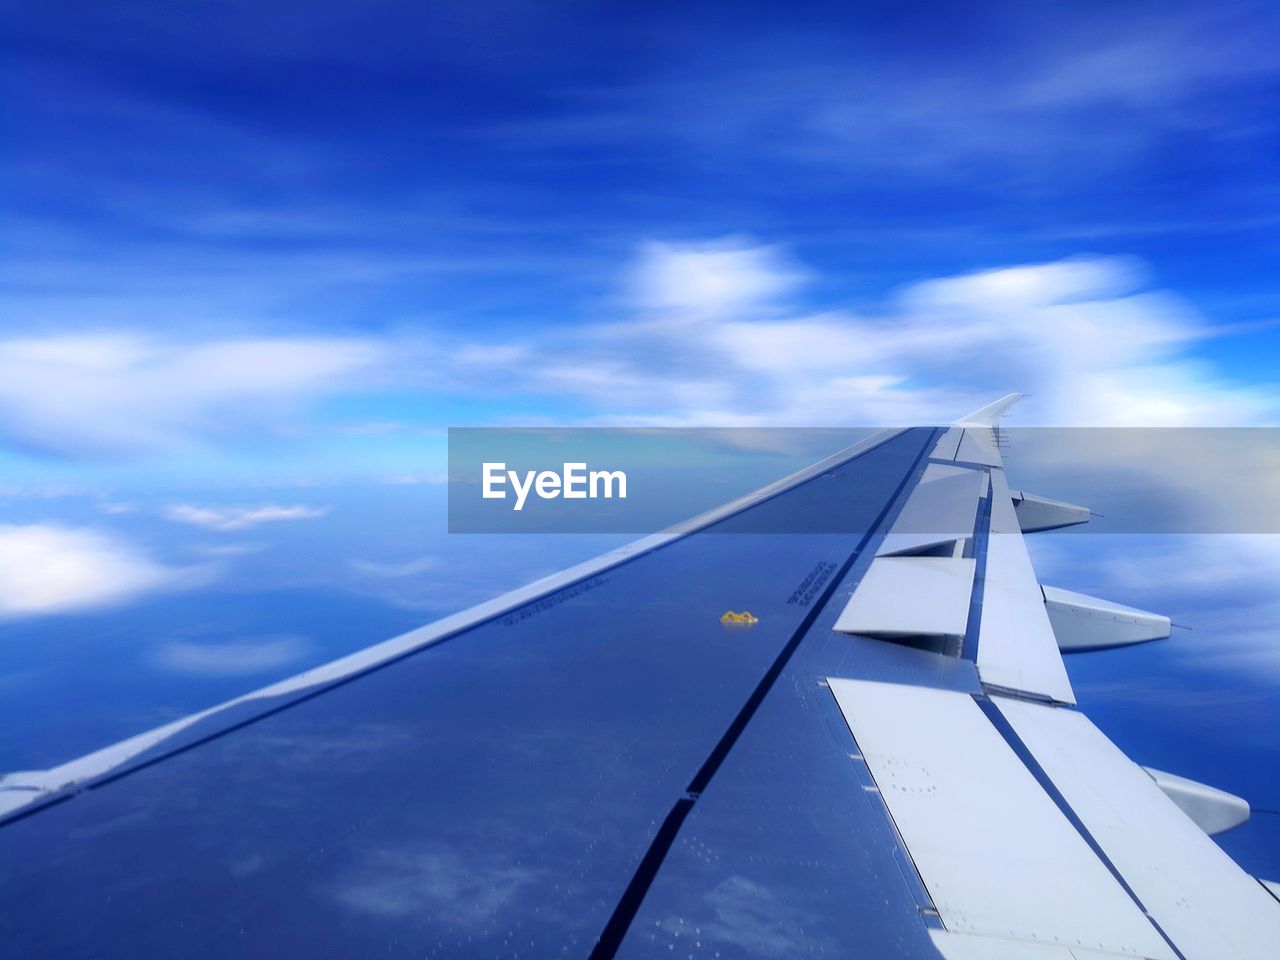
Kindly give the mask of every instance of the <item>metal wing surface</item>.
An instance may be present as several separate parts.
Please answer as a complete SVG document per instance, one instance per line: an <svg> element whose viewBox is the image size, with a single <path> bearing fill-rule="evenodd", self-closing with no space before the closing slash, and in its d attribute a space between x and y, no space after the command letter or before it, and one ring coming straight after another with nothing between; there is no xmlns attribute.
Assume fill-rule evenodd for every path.
<svg viewBox="0 0 1280 960"><path fill-rule="evenodd" d="M1134 765L1077 710L1059 650L1146 641L1169 631L1165 618L1038 585L1021 532L1082 521L1088 511L1010 489L1001 465L997 422L1010 397L950 427L889 431L709 515L440 622L50 770L11 774L0 781L0 926L14 957L743 957L1154 958L1271 957L1280 938L1280 903L1222 853L1199 825L1238 822L1235 797ZM725 612L750 612L752 622L722 623Z"/></svg>

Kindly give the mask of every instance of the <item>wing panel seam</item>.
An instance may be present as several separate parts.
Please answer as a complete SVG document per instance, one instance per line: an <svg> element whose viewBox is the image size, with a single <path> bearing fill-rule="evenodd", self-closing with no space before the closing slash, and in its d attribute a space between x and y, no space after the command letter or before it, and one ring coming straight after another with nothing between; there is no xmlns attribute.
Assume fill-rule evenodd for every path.
<svg viewBox="0 0 1280 960"><path fill-rule="evenodd" d="M690 782L684 795L678 799L649 845L589 956L589 960L613 960L688 815L735 744L803 639L860 557L891 515L904 501L904 492L923 472L927 452L937 442L940 431L935 429L929 433L912 464L867 531L863 534L835 575L829 581L720 739Z"/></svg>
<svg viewBox="0 0 1280 960"><path fill-rule="evenodd" d="M988 481L986 494L979 501L973 536L973 550L975 562L974 580L966 629L961 651L962 658L976 663L979 641L992 508L994 494L992 486ZM985 473L989 474L989 470L984 469Z"/></svg>
<svg viewBox="0 0 1280 960"><path fill-rule="evenodd" d="M1008 720L988 697L974 694L973 699L1016 756L1025 766L1058 809L1149 922L1179 960L1188 960L1148 910L1136 893L1079 817Z"/></svg>

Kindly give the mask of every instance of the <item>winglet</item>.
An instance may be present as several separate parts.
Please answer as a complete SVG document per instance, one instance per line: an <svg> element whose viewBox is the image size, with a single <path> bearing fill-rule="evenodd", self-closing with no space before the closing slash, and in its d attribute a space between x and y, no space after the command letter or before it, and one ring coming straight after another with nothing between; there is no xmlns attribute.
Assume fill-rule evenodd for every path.
<svg viewBox="0 0 1280 960"><path fill-rule="evenodd" d="M1020 393L1010 393L998 400L968 414L955 421L953 425L958 426L990 427L994 428L999 426L1001 417L1007 409L1024 396Z"/></svg>

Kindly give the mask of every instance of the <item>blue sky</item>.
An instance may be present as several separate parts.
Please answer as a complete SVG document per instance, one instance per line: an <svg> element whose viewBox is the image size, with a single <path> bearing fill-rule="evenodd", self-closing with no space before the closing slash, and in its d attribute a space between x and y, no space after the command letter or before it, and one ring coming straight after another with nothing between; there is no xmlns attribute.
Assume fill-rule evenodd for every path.
<svg viewBox="0 0 1280 960"><path fill-rule="evenodd" d="M5 320L0 425L13 477L63 476L47 455L103 463L181 456L202 477L214 461L236 471L337 472L333 459L384 462L420 453L422 428L515 420L822 423L945 418L1008 386L1038 394L1024 415L1040 422L1273 422L1277 307L1280 18L1268 5L982 5L981 9L864 4L778 8L692 4L217 4L194 11L173 5L45 3L13 11L6 32ZM1102 389L1111 405L1080 410L1077 398ZM1180 410L1152 412L1180 393ZM1106 373L1101 389L1079 374Z"/></svg>
<svg viewBox="0 0 1280 960"><path fill-rule="evenodd" d="M1280 421L1280 13L1270 4L581 4L52 3L8 5L4 23L0 364L0 563L11 575L63 563L41 593L0 594L19 713L68 751L294 671L599 551L594 539L505 548L442 535L445 427L539 423L659 425L850 425L945 421L1010 390L1029 391L1015 424L1256 427ZM1280 669L1267 624L1280 623L1280 551L1267 536L1204 544L1174 537L1036 548L1059 583L1162 609L1176 596L1200 641L1140 660L1091 661L1080 680L1125 733L1123 703L1160 703L1169 724L1133 741L1158 753L1189 723L1203 749L1174 769L1231 784L1244 762L1232 749L1222 711L1190 718L1152 691L1151 664L1164 664L1171 691L1200 687L1267 717ZM156 671L127 711L93 713L80 729L28 711L56 688L83 690L103 664ZM345 596L361 614L267 630L252 622ZM1268 496L1275 468L1259 462L1232 497ZM1254 729L1247 756L1276 757L1276 736ZM101 640L80 662L70 637ZM1160 463L1143 463L1152 484L1170 485ZM1237 788L1271 789L1256 773Z"/></svg>

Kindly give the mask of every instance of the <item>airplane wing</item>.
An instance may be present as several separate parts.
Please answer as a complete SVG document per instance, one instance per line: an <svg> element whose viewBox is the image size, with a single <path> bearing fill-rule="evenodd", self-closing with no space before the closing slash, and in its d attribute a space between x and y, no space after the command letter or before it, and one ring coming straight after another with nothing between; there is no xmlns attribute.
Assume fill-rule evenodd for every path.
<svg viewBox="0 0 1280 960"><path fill-rule="evenodd" d="M710 514L445 620L55 768L0 779L0 928L11 957L619 957L826 957L1067 960L1273 958L1280 944L1280 900L1226 856L1207 835L1248 815L1242 800L1173 775L1139 768L1077 709L1060 653L1165 637L1167 618L1038 584L1022 532L1086 521L1088 510L1011 489L1000 459L999 416L1015 394L948 427L888 431Z"/></svg>

